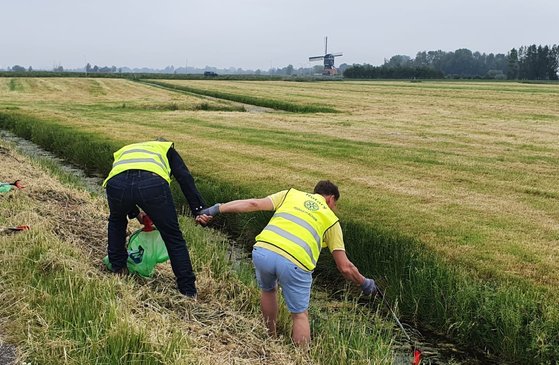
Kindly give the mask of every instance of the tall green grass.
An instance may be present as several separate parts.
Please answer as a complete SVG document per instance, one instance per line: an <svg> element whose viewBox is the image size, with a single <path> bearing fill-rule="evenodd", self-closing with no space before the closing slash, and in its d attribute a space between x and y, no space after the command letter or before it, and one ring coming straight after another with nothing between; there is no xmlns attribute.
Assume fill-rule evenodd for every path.
<svg viewBox="0 0 559 365"><path fill-rule="evenodd" d="M551 364L559 360L559 311L556 294L530 286L524 282L495 280L477 278L467 270L443 261L425 249L421 243L412 238L385 231L381 227L348 221L342 223L349 256L365 275L373 276L386 287L387 298L399 302L399 310L405 320L417 322L450 336L463 345L491 353L510 363L537 364ZM101 138L97 135L61 126L53 122L35 120L13 112L0 112L0 127L10 129L25 138L29 138L46 148L62 154L66 158L87 168L96 167L101 173L107 173L112 163L112 153L127 141L114 141ZM270 215L260 213L221 217L218 223L226 227L240 240L250 244L254 236L267 222ZM256 189L252 187L234 187L206 177L198 182L200 190L210 203L254 196ZM317 272L329 276L328 269L323 263L329 259L326 254ZM77 149L61 148L60 145L75 145ZM41 137L40 133L52 133L51 137Z"/></svg>
<svg viewBox="0 0 559 365"><path fill-rule="evenodd" d="M334 113L339 112L335 109L330 107L319 105L309 105L299 104L273 99L237 94L211 90L207 90L184 85L177 85L160 81L150 81L141 81L143 84L152 85L175 91L179 91L208 96L237 102L279 110L300 113Z"/></svg>
<svg viewBox="0 0 559 365"><path fill-rule="evenodd" d="M113 141L91 133L80 132L73 128L64 126L51 122L38 120L20 113L0 112L0 127L11 131L22 138L29 140L83 168L88 173L100 173L106 176L112 167L113 157L113 153L122 147L122 142Z"/></svg>
<svg viewBox="0 0 559 365"><path fill-rule="evenodd" d="M10 336L12 340L25 342L21 349L24 353L27 361L34 364L120 364L124 363L153 364L177 364L177 355L189 352L190 345L180 331L170 328L166 335L155 338L148 323L141 321L132 321L134 308L126 292L116 280L104 279L89 268L84 256L78 249L62 242L51 233L36 232L19 235L11 240L4 240L0 248L0 260L2 267L0 282L2 304L0 314L3 318L11 318L9 328L25 329Z"/></svg>

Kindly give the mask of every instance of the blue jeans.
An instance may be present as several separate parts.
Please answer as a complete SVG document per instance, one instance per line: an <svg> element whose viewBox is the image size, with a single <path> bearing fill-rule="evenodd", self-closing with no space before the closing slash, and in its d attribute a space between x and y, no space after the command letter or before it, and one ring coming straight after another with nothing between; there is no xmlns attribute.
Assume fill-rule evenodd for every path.
<svg viewBox="0 0 559 365"><path fill-rule="evenodd" d="M127 213L138 206L150 217L160 233L165 243L176 279L179 292L192 297L196 294L195 279L187 246L179 227L176 211L169 185L167 181L158 175L147 171L139 170L127 170L111 178L107 183L106 191L110 212L108 223L108 257L114 271L118 271L126 266L127 258L126 241Z"/></svg>

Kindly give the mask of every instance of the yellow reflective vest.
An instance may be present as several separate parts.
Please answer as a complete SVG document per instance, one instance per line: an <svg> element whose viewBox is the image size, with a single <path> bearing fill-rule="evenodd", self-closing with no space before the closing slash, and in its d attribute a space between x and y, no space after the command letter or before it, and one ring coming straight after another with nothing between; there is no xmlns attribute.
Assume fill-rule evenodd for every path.
<svg viewBox="0 0 559 365"><path fill-rule="evenodd" d="M256 241L266 243L288 254L290 258L310 271L314 270L322 247L326 246L323 240L324 233L338 221L337 217L327 204L323 196L299 191L295 189L290 189L281 205L277 208L271 220L261 233L256 237Z"/></svg>
<svg viewBox="0 0 559 365"><path fill-rule="evenodd" d="M133 169L149 171L155 173L163 178L170 183L171 181L171 172L167 154L168 150L173 146L172 142L149 141L140 143L131 144L123 147L114 154L114 160L112 169L103 183L103 187L105 187L109 179L122 172Z"/></svg>

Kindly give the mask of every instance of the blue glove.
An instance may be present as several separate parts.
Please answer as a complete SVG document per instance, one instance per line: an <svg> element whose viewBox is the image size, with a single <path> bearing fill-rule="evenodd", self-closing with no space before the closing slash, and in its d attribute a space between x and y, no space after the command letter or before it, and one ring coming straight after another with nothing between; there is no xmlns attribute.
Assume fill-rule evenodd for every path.
<svg viewBox="0 0 559 365"><path fill-rule="evenodd" d="M373 279L365 278L365 280L361 286L361 287L363 294L367 295L371 295L377 292L378 290L378 288L375 283Z"/></svg>
<svg viewBox="0 0 559 365"><path fill-rule="evenodd" d="M219 206L222 204L218 203L210 207L204 209L200 211L200 214L203 214L208 215L213 217L214 216L218 215L220 213Z"/></svg>

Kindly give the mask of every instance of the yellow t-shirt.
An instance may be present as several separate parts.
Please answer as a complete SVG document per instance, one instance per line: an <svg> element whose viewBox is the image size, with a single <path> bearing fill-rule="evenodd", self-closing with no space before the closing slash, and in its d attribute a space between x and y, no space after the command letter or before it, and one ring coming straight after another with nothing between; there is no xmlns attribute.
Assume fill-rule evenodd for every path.
<svg viewBox="0 0 559 365"><path fill-rule="evenodd" d="M323 239L325 243L331 252L338 250L344 250L345 252L345 247L343 239L343 234L340 223L338 221L324 233ZM275 247L264 242L256 242L255 246L265 248L275 252L285 257L296 264L303 269L308 270L303 267L296 261L290 256L283 251ZM288 190L284 190L270 195L267 197L270 198L273 204L274 210L276 210L281 205L285 198L287 194Z"/></svg>

